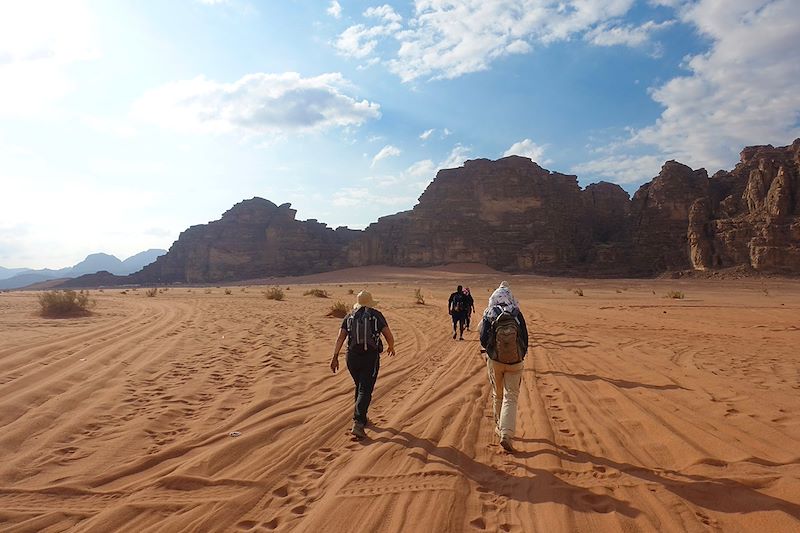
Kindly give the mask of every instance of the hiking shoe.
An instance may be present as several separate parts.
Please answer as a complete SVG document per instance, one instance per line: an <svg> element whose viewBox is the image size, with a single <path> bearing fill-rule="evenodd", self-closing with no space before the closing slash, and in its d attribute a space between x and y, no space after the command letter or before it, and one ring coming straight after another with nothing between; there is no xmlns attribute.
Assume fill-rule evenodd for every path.
<svg viewBox="0 0 800 533"><path fill-rule="evenodd" d="M358 421L354 421L351 431L351 434L357 438L361 439L366 437L366 434L364 430L364 425Z"/></svg>
<svg viewBox="0 0 800 533"><path fill-rule="evenodd" d="M505 450L508 452L513 452L514 450L511 440L511 437L507 436L503 436L500 440L500 444L503 448Z"/></svg>
<svg viewBox="0 0 800 533"><path fill-rule="evenodd" d="M460 335L459 340L464 340L463 336L461 336Z"/></svg>
<svg viewBox="0 0 800 533"><path fill-rule="evenodd" d="M454 331L452 338L455 339L456 339L456 334Z"/></svg>

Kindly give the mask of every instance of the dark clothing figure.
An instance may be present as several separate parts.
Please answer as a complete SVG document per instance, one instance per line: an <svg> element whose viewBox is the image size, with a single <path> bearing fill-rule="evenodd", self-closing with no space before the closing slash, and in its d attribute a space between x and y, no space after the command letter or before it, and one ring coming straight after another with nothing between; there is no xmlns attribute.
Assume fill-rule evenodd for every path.
<svg viewBox="0 0 800 533"><path fill-rule="evenodd" d="M352 344L348 330L348 322L350 315L342 321L341 329L347 334L348 342L346 357L347 367L353 379L355 387L355 404L353 419L363 425L367 424L367 413L380 366L380 356L379 349L369 348L365 350L360 344ZM376 322L375 329L379 334L388 326L385 317L377 310L369 307L369 312Z"/></svg>
<svg viewBox="0 0 800 533"><path fill-rule="evenodd" d="M463 332L465 328L465 323L467 319L468 309L468 301L464 293L460 284L454 293L451 294L448 300L448 311L451 316L453 324L453 339L455 339L458 331L459 339L463 341Z"/></svg>
<svg viewBox="0 0 800 533"><path fill-rule="evenodd" d="M468 331L470 330L471 316L474 311L474 299L471 295L470 289L466 286L463 291L465 295L467 303L467 310L465 322L465 326Z"/></svg>

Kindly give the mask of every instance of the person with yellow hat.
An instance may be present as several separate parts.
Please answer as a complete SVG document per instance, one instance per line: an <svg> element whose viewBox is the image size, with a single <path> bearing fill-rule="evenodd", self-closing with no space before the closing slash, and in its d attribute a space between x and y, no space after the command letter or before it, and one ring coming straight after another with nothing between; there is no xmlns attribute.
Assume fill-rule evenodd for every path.
<svg viewBox="0 0 800 533"><path fill-rule="evenodd" d="M380 354L383 350L382 334L388 344L387 352L389 356L395 356L394 338L386 320L382 313L373 307L376 305L369 291L360 291L352 311L343 319L330 364L331 372L336 373L339 367L339 353L346 339L348 339L346 363L355 385L355 403L351 433L358 439L366 437L365 428L368 422L367 411L370 404L380 365Z"/></svg>

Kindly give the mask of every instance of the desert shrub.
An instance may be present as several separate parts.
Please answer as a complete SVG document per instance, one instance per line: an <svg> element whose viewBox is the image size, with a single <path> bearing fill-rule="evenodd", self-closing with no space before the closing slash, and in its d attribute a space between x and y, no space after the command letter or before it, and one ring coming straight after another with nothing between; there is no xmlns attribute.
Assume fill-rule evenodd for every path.
<svg viewBox="0 0 800 533"><path fill-rule="evenodd" d="M418 289L415 289L415 297L416 303L421 305L425 305L424 295L422 293L420 288L416 288Z"/></svg>
<svg viewBox="0 0 800 533"><path fill-rule="evenodd" d="M38 300L40 307L40 314L44 317L72 317L87 316L91 314L90 307L94 306L94 301L90 300L88 292L84 291L76 292L72 290L64 290L62 291L54 290L42 293L38 296Z"/></svg>
<svg viewBox="0 0 800 533"><path fill-rule="evenodd" d="M616 289L616 293L619 294L621 294L623 291L620 289Z"/></svg>
<svg viewBox="0 0 800 533"><path fill-rule="evenodd" d="M205 290L205 294L211 294L212 292L213 291L209 288Z"/></svg>
<svg viewBox="0 0 800 533"><path fill-rule="evenodd" d="M146 294L147 297L155 297L158 293L158 289L156 288L150 288L152 289L148 289L145 294Z"/></svg>
<svg viewBox="0 0 800 533"><path fill-rule="evenodd" d="M354 293L354 288L353 290L352 288L348 290L348 295L353 295Z"/></svg>
<svg viewBox="0 0 800 533"><path fill-rule="evenodd" d="M224 292L226 295L230 295L232 294L232 290L228 288L227 287L224 291Z"/></svg>
<svg viewBox="0 0 800 533"><path fill-rule="evenodd" d="M322 298L328 298L329 296L328 292L326 290L315 288L316 289L311 289L303 293L304 296L312 296Z"/></svg>
<svg viewBox="0 0 800 533"><path fill-rule="evenodd" d="M583 297L584 295L583 290L580 288L576 288L572 291L575 295Z"/></svg>
<svg viewBox="0 0 800 533"><path fill-rule="evenodd" d="M666 293L665 298L680 299L684 299L685 296L683 292L675 290L671 290Z"/></svg>
<svg viewBox="0 0 800 533"><path fill-rule="evenodd" d="M340 318L344 318L347 314L349 310L348 306L344 302L336 301L330 308L328 315L333 317Z"/></svg>
<svg viewBox="0 0 800 533"><path fill-rule="evenodd" d="M119 293L122 295L126 295L129 293L125 290L123 290Z"/></svg>
<svg viewBox="0 0 800 533"><path fill-rule="evenodd" d="M764 296L769 296L769 291L766 287L762 289Z"/></svg>
<svg viewBox="0 0 800 533"><path fill-rule="evenodd" d="M266 299L276 300L280 301L284 299L284 291L280 287L274 286L265 292Z"/></svg>

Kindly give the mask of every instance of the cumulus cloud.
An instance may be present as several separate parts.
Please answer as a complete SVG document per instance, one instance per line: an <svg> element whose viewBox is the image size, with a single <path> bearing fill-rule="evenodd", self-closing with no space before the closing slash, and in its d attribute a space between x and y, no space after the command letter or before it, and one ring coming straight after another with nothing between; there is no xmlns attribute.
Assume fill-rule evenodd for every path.
<svg viewBox="0 0 800 533"><path fill-rule="evenodd" d="M339 53L345 56L361 59L365 58L372 54L378 45L378 38L384 37L394 34L402 29L402 18L388 5L369 8L363 13L364 18L377 19L375 24L371 25L359 24L348 27L339 36L335 43L335 47Z"/></svg>
<svg viewBox="0 0 800 533"><path fill-rule="evenodd" d="M676 7L681 21L692 26L711 42L708 50L686 59L685 66L688 72L650 90L651 97L663 107L663 112L653 124L633 131L625 142L614 144L600 157L577 166L574 170L592 172L623 182L643 181L655 175L665 160L675 159L694 167L706 167L710 172L735 165L742 147L754 144L786 144L800 136L800 92L796 89L800 81L800 62L792 51L800 49L800 34L797 30L796 3L792 0L754 0L722 3L714 0L700 0L694 3L664 2L657 3Z"/></svg>
<svg viewBox="0 0 800 533"><path fill-rule="evenodd" d="M434 162L429 159L424 159L426 160L421 160L414 163L406 170L406 173L411 176L418 178L425 177L431 177L436 170L436 166Z"/></svg>
<svg viewBox="0 0 800 533"><path fill-rule="evenodd" d="M395 157L401 155L401 150L393 145L385 145L372 159L371 167L373 167L380 161L389 157Z"/></svg>
<svg viewBox="0 0 800 533"><path fill-rule="evenodd" d="M530 158L532 161L543 164L548 162L544 157L545 147L538 145L529 138L526 138L513 144L509 149L504 152L503 157L514 155L516 155Z"/></svg>
<svg viewBox="0 0 800 533"><path fill-rule="evenodd" d="M279 134L322 130L334 127L359 125L368 120L380 117L380 105L366 100L358 100L345 93L351 86L339 73L330 73L305 79L298 73L288 72L280 74L259 73L249 74L232 83L219 82L200 77L170 83L147 92L133 105L132 114L135 118L183 131L221 133L236 132L245 135Z"/></svg>
<svg viewBox="0 0 800 533"><path fill-rule="evenodd" d="M337 19L341 17L342 10L341 6L337 0L331 0L330 4L326 11L328 14Z"/></svg>
<svg viewBox="0 0 800 533"><path fill-rule="evenodd" d="M376 54L380 39L392 40L397 46L392 54L383 58L391 71L407 82L420 78L455 78L468 73L486 70L495 60L509 55L529 53L536 45L562 41L592 32L586 39L591 43L606 46L612 41L617 45L640 46L660 25L654 22L637 27L618 25L616 21L630 10L636 0L497 0L490 2L483 0L415 0L413 17L405 21L388 5L368 9L363 15L379 19L375 24L357 24L345 29L335 44L341 54L362 59Z"/></svg>
<svg viewBox="0 0 800 533"><path fill-rule="evenodd" d="M75 87L66 70L74 63L98 58L99 54L94 42L92 16L86 2L81 0L31 0L22 2L0 2L0 115L11 115L18 116L47 113L50 107Z"/></svg>
<svg viewBox="0 0 800 533"><path fill-rule="evenodd" d="M423 140L427 140L435 131L435 129L428 129L419 135L419 138Z"/></svg>
<svg viewBox="0 0 800 533"><path fill-rule="evenodd" d="M459 143L454 146L450 153L442 162L438 167L440 169L461 167L468 158L472 148L464 146Z"/></svg>

